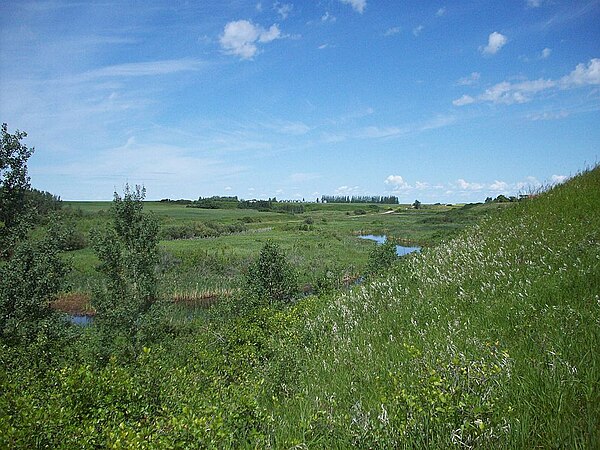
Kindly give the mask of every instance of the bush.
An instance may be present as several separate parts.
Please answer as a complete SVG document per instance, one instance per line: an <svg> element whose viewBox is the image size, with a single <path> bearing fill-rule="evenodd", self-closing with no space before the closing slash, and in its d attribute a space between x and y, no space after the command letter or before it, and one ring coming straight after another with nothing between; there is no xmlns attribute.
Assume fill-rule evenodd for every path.
<svg viewBox="0 0 600 450"><path fill-rule="evenodd" d="M390 268L397 259L396 246L393 242L388 241L379 245L378 245L370 252L367 267L367 273L370 275L380 274Z"/></svg>
<svg viewBox="0 0 600 450"><path fill-rule="evenodd" d="M248 294L255 299L272 303L286 303L292 301L298 293L297 280L297 276L291 265L287 260L277 245L271 242L267 242L263 247L259 256L250 266L248 272L246 282Z"/></svg>
<svg viewBox="0 0 600 450"><path fill-rule="evenodd" d="M137 185L134 192L126 185L123 199L115 192L112 209L113 213L113 227L106 230L93 232L93 245L100 262L98 270L104 277L105 285L103 289L97 291L92 298L92 303L97 312L96 322L104 331L105 344L116 337L127 342L132 350L139 351L139 345L136 346L136 336L143 320L143 316L157 300L157 289L156 266L158 262L158 223L155 218L143 213L143 200L145 196L145 189Z"/></svg>
<svg viewBox="0 0 600 450"><path fill-rule="evenodd" d="M61 257L57 240L50 236L36 243L24 241L16 247L13 255L4 265L0 266L0 335L3 341L12 344L27 344L40 340L49 341L50 336L54 334L60 321L58 314L50 308L50 303L64 287L64 278L68 270L68 266Z"/></svg>

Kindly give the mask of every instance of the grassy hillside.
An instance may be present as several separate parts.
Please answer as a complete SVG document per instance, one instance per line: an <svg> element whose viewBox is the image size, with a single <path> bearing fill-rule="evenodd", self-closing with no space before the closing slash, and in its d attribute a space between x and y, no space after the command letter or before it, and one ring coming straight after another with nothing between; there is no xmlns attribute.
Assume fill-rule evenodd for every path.
<svg viewBox="0 0 600 450"><path fill-rule="evenodd" d="M390 273L347 291L304 298L289 306L258 305L240 312L237 308L244 298L233 298L210 309L204 316L177 321L167 310L148 316L144 350L132 353L128 342L115 340L110 358L99 360L108 336L95 327L71 327L66 338L56 342L38 341L31 347L0 347L0 448L445 448L598 448L600 444L600 222L600 169L595 169L528 201L499 210L450 241L401 259Z"/></svg>
<svg viewBox="0 0 600 450"><path fill-rule="evenodd" d="M405 259L390 276L336 298L306 326L316 344L296 355L298 378L292 393L273 402L278 447L307 443L309 447L340 448L355 446L366 448L470 446L516 448L597 448L600 444L600 180L600 170L596 169L529 201L494 215L454 240Z"/></svg>

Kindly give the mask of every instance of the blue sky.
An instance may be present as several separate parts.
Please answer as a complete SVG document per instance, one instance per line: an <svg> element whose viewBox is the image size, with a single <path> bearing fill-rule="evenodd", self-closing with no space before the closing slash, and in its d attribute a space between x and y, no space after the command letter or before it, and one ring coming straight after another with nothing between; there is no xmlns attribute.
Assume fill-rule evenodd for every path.
<svg viewBox="0 0 600 450"><path fill-rule="evenodd" d="M4 1L0 0L0 121L28 133L27 144L37 149L29 164L32 185L71 200L107 200L126 183L146 185L149 199L234 195L247 199L270 197L313 200L321 195L397 195L403 202L482 202L487 196L510 195L560 180L598 162L600 145L600 0L549 0L477 1L321 0L251 1Z"/></svg>

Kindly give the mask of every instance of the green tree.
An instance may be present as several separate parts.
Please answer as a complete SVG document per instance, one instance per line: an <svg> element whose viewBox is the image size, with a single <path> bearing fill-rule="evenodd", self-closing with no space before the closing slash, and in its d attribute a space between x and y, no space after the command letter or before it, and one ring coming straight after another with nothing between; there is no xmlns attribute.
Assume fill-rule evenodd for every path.
<svg viewBox="0 0 600 450"><path fill-rule="evenodd" d="M415 200L415 202L411 205L415 208L413 209L421 209L422 204L421 203L419 200Z"/></svg>
<svg viewBox="0 0 600 450"><path fill-rule="evenodd" d="M102 231L95 231L92 237L94 249L100 261L98 271L103 275L105 283L104 288L97 291L91 300L97 312L98 325L109 335L120 334L127 339L129 343L135 343L136 335L142 326L143 317L157 300L157 277L155 268L158 261L158 221L153 217L143 212L143 201L145 197L145 188L138 186L133 191L127 184L122 198L115 192L112 208L113 222L111 227Z"/></svg>
<svg viewBox="0 0 600 450"><path fill-rule="evenodd" d="M246 281L248 293L255 298L262 301L267 301L273 304L290 302L298 294L297 278L296 274L291 265L286 259L284 255L276 244L269 241L263 247L257 259L250 265Z"/></svg>
<svg viewBox="0 0 600 450"><path fill-rule="evenodd" d="M46 237L36 242L25 240L16 245L13 253L6 263L0 266L0 335L3 341L15 345L36 342L49 342L59 331L60 315L50 308L50 303L65 286L65 276L69 269L68 264L61 258L60 249L61 238L55 227L51 226Z"/></svg>
<svg viewBox="0 0 600 450"><path fill-rule="evenodd" d="M374 275L379 274L390 268L397 259L396 244L388 240L384 243L377 246L371 250L367 265L367 273L370 275Z"/></svg>
<svg viewBox="0 0 600 450"><path fill-rule="evenodd" d="M0 257L5 258L11 254L17 242L24 238L30 225L29 213L26 200L26 194L30 186L30 179L27 174L27 162L34 151L21 142L28 134L17 130L13 135L8 132L7 124L3 123L1 127L0 166Z"/></svg>

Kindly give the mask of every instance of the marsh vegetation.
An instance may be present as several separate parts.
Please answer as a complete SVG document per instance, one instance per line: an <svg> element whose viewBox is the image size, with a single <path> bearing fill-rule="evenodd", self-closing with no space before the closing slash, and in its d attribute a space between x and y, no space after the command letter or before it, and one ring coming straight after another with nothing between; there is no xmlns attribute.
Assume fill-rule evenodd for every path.
<svg viewBox="0 0 600 450"><path fill-rule="evenodd" d="M3 219L3 259L0 265L0 448L597 448L600 444L600 335L600 170L596 167L528 201L457 206L364 204L359 214L353 204L307 203L295 214L244 208L189 208L178 202L145 202L142 187L127 187L109 203L62 203L58 213L33 221L26 208L16 207L9 221ZM14 192L3 189L3 205L26 205L22 191L30 187L24 170ZM89 326L74 325L66 313L95 315ZM397 243L422 247L420 252L397 257ZM387 235L388 243L378 246L358 236L368 234ZM3 139L23 151L4 129Z"/></svg>

